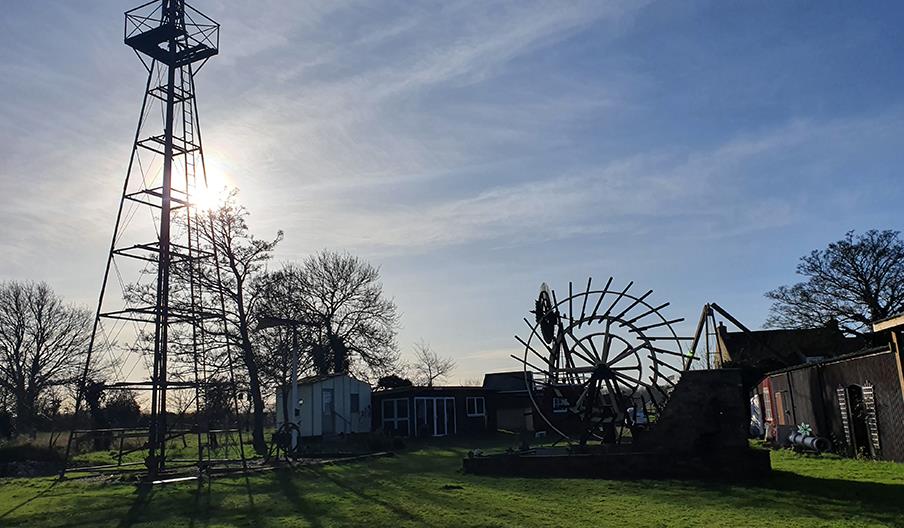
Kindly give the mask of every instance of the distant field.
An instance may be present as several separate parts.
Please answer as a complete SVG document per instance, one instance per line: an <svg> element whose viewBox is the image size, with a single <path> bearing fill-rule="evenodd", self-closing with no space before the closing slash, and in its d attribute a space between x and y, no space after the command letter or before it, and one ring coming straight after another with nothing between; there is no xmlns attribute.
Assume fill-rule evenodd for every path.
<svg viewBox="0 0 904 528"><path fill-rule="evenodd" d="M80 480L54 484L53 479L0 479L0 526L120 526L252 526L256 528L296 526L326 527L331 526L692 526L904 526L904 465L827 457L813 458L782 451L772 453L774 476L758 484L729 485L683 481L603 481L552 479L511 479L468 476L460 473L460 459L476 442L450 442L409 450L397 456L344 465L264 473L249 477L216 479L209 483L192 482L151 488Z"/></svg>

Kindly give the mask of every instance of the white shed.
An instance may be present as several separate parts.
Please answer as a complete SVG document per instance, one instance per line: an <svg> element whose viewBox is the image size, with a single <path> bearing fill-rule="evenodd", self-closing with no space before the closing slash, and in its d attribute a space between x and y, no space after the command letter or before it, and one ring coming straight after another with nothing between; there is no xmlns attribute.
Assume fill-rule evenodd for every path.
<svg viewBox="0 0 904 528"><path fill-rule="evenodd" d="M323 436L344 433L365 433L371 430L372 417L371 408L371 386L367 383L359 380L345 373L299 378L298 390L299 398L298 416L296 422L299 426L302 437ZM276 412L277 428L284 422L283 397L279 393L276 404ZM290 393L290 387L285 387L286 394Z"/></svg>

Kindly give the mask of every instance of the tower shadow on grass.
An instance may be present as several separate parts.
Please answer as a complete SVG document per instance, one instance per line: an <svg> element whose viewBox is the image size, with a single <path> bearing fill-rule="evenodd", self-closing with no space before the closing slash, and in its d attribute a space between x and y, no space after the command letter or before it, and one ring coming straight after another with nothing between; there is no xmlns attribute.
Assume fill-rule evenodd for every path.
<svg viewBox="0 0 904 528"><path fill-rule="evenodd" d="M189 527L194 527L199 518L199 513L203 511L205 514L210 511L210 488L211 484L209 480L201 478L199 477L193 498L193 502L189 522ZM202 510L201 499L202 495L205 500Z"/></svg>
<svg viewBox="0 0 904 528"><path fill-rule="evenodd" d="M318 528L323 526L321 518L317 516L314 505L309 501L302 498L292 476L293 472L289 470L278 470L276 473L279 488L288 500L294 510L300 514L312 527Z"/></svg>
<svg viewBox="0 0 904 528"><path fill-rule="evenodd" d="M119 521L118 528L127 528L132 526L139 521L142 515L146 510L154 494L154 488L152 484L148 483L142 483L137 486L137 493L129 509L124 517Z"/></svg>
<svg viewBox="0 0 904 528"><path fill-rule="evenodd" d="M407 521L415 522L422 526L428 526L426 520L406 510L391 502L366 494L360 489L345 482L326 471L320 470L311 471L315 474L332 482L338 487L364 500L378 505L392 512Z"/></svg>
<svg viewBox="0 0 904 528"><path fill-rule="evenodd" d="M26 506L32 502L40 498L50 491L57 483L58 481L54 479L48 486L31 497L13 507L6 511L0 514L0 520L4 519L21 508Z"/></svg>

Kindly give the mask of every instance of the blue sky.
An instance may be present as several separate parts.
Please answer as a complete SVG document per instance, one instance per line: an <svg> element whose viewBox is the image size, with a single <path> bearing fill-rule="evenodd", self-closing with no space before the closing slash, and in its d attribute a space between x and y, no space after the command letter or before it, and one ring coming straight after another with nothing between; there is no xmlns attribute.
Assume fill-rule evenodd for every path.
<svg viewBox="0 0 904 528"><path fill-rule="evenodd" d="M214 178L238 187L258 235L286 231L276 262L297 259L321 247L351 251L382 267L385 288L403 312L400 346L406 354L420 337L460 363L452 382L519 365L509 358L541 281L567 291L567 281L633 281L673 304L668 314L695 320L704 301L717 301L751 326L761 325L769 308L762 292L792 281L798 256L841 237L848 229L901 228L904 103L902 8L899 3L785 2L321 2L197 0L194 5L222 24L221 53L199 74L198 87L202 128ZM77 302L94 303L139 109L145 70L122 41L122 12L134 5L121 2L34 1L9 3L0 22L0 223L0 279L42 279Z"/></svg>

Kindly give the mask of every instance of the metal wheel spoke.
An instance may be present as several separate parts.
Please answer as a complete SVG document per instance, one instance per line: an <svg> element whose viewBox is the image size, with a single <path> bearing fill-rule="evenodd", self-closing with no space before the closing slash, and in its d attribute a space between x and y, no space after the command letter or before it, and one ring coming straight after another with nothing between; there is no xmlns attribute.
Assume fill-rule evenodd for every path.
<svg viewBox="0 0 904 528"><path fill-rule="evenodd" d="M593 353L593 357L597 360L596 361L600 363L604 363L601 357L599 352L595 346L593 342L592 336L588 340L589 344Z"/></svg>
<svg viewBox="0 0 904 528"><path fill-rule="evenodd" d="M570 332L566 332L563 336L562 342L565 344L565 336L570 336L576 345L586 352L588 355L592 356L592 352L591 352L574 336ZM594 360L587 356L581 354L574 350L573 346L568 352L579 357L588 363L592 365L596 363Z"/></svg>
<svg viewBox="0 0 904 528"><path fill-rule="evenodd" d="M596 318L597 316L598 310L608 290L612 283L614 278L610 276L606 284L603 288L598 299L596 304L591 314L591 318Z"/></svg>
<svg viewBox="0 0 904 528"><path fill-rule="evenodd" d="M523 357L513 356L525 369L539 373L545 379L533 381L528 388L537 413L552 431L568 441L584 444L595 438L608 443L618 443L625 433L625 426L616 420L624 414L640 392L645 410L648 396L651 412L661 413L663 404L668 398L678 376L688 368L693 359L683 352L681 341L693 339L676 335L672 325L684 319L667 319L662 312L670 303L656 305L649 303L654 291L648 290L641 294L632 293L633 281L620 289L610 290L614 279L610 277L601 290L592 291L593 279L588 279L585 288L575 291L573 282L569 282L567 298L558 299L555 291L544 283L534 311L537 319L536 326L525 319L532 332L528 339L516 338L524 348ZM535 390L551 391L555 398L567 398L570 417L567 426L549 412L534 395ZM667 361L668 357L682 358L682 365L678 368ZM646 332L656 330L670 335L649 336ZM535 337L542 342L543 348L531 343ZM676 342L674 346L655 342L663 340ZM611 427L619 427L618 435L613 436ZM663 376L664 369L672 371L675 375ZM534 360L540 361L547 368L538 368Z"/></svg>
<svg viewBox="0 0 904 528"><path fill-rule="evenodd" d="M608 364L608 360L612 342L611 325L607 320L606 327L606 332L604 337L602 358L603 362Z"/></svg>
<svg viewBox="0 0 904 528"><path fill-rule="evenodd" d="M542 343L547 350L547 351L551 353L552 349L538 333L537 335L536 325L530 323L527 318L523 318L524 321L528 326L531 330L532 335L536 337L538 341Z"/></svg>
<svg viewBox="0 0 904 528"><path fill-rule="evenodd" d="M524 365L532 368L536 371L544 373L551 377L553 376L549 371L539 368L527 361L514 355L509 356L520 362Z"/></svg>
<svg viewBox="0 0 904 528"><path fill-rule="evenodd" d="M610 370L617 371L636 370L640 371L642 370L640 365L634 365L636 366L618 367L610 367L609 366Z"/></svg>
<svg viewBox="0 0 904 528"><path fill-rule="evenodd" d="M587 286L585 292L583 296L583 302L581 311L579 327L583 324L586 314L586 308L590 290L592 278L588 277Z"/></svg>
<svg viewBox="0 0 904 528"><path fill-rule="evenodd" d="M622 310L619 314L614 317L616 319L621 319L636 306L644 301L647 297L653 293L653 290L651 289L636 299L626 308Z"/></svg>
<svg viewBox="0 0 904 528"><path fill-rule="evenodd" d="M631 280L626 287L620 292L613 303L609 307L602 317L608 317L611 312L626 294L631 287L635 283Z"/></svg>
<svg viewBox="0 0 904 528"><path fill-rule="evenodd" d="M622 352L614 358L606 363L611 366L611 365L616 364L620 361L633 354L637 352L638 348L634 347L628 347Z"/></svg>
<svg viewBox="0 0 904 528"><path fill-rule="evenodd" d="M667 368L677 373L677 374L681 374L683 371L675 367L668 363L662 361L651 354L648 358L657 364Z"/></svg>
<svg viewBox="0 0 904 528"><path fill-rule="evenodd" d="M526 342L518 336L515 336L518 341L525 346L527 350L531 352L538 358L542 361L548 361L548 358L544 358L542 355L537 352Z"/></svg>

